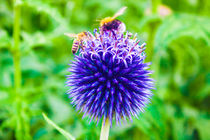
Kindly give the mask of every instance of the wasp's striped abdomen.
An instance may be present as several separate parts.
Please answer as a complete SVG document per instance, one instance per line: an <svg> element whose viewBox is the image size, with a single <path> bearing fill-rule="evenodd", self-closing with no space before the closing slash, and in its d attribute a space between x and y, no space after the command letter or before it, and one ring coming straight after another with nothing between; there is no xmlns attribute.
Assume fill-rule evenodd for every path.
<svg viewBox="0 0 210 140"><path fill-rule="evenodd" d="M74 54L78 51L80 43L81 42L77 39L76 38L73 42L72 49L72 53Z"/></svg>

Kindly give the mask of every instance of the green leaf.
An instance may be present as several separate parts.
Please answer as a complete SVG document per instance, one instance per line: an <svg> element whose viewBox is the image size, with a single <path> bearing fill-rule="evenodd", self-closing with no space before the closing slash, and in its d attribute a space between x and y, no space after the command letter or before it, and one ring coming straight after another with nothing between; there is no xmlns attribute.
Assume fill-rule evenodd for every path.
<svg viewBox="0 0 210 140"><path fill-rule="evenodd" d="M11 44L11 40L8 34L5 30L0 30L0 48L5 48L10 46Z"/></svg>
<svg viewBox="0 0 210 140"><path fill-rule="evenodd" d="M23 38L23 43L22 41L20 48L21 46L21 51L24 53L30 52L30 50L35 48L37 47L44 46L44 47L46 46L47 47L50 42L49 35L45 34L41 32L37 32L30 34L26 32L23 31L21 34Z"/></svg>
<svg viewBox="0 0 210 140"><path fill-rule="evenodd" d="M49 124L55 128L57 130L68 140L75 140L75 138L70 134L61 128L57 125L51 120L43 113L42 114L44 118L47 122Z"/></svg>
<svg viewBox="0 0 210 140"><path fill-rule="evenodd" d="M66 21L58 11L57 9L39 0L34 1L32 0L26 0L23 5L34 9L38 12L41 13L48 15L52 21L57 23L60 27L62 24L62 28L67 29L69 29L68 25Z"/></svg>
<svg viewBox="0 0 210 140"><path fill-rule="evenodd" d="M163 20L161 18L159 15L149 15L151 16L147 16L143 17L140 23L139 28L142 29L147 28L145 27L150 28L149 24L150 25L152 23L158 23Z"/></svg>
<svg viewBox="0 0 210 140"><path fill-rule="evenodd" d="M209 26L210 22L210 19L206 17L199 17L194 15L184 14L177 14L173 16L172 16L165 20L158 30L155 37L155 50L156 52L162 49L166 49L172 41L176 40L181 37L190 37L196 40L199 39L205 40L206 44L210 45L210 30Z"/></svg>

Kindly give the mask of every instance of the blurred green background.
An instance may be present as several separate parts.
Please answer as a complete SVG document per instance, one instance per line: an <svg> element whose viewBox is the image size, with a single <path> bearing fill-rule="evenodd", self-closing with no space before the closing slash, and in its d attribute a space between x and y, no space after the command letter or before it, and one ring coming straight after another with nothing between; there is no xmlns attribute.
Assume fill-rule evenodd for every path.
<svg viewBox="0 0 210 140"><path fill-rule="evenodd" d="M45 112L52 121L73 135L78 139L94 140L99 138L101 123L97 126L93 123L89 124L88 118L82 119L82 115L77 113L69 103L68 96L65 94L68 89L65 84L68 66L69 61L74 57L71 52L72 40L63 35L65 32L76 33L86 30L92 31L100 25L95 19L101 19L107 16L111 16L124 5L128 7L124 15L118 18L126 24L127 30L133 33L138 33L138 38L147 43L147 61L152 61L153 77L156 81L157 90L154 90L154 95L151 103L146 109L145 113L139 114L139 119L135 119L131 122L126 123L121 126L113 126L110 131L110 140L210 140L210 0L204 0L110 0L23 0L19 1L5 0L0 0L0 140L27 139L48 140L61 140L65 139L62 135L45 121L41 113Z"/></svg>

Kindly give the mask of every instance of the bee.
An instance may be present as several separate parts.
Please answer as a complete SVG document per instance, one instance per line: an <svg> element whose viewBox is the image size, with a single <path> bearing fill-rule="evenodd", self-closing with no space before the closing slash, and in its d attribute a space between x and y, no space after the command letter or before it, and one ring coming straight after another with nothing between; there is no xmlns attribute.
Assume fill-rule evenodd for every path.
<svg viewBox="0 0 210 140"><path fill-rule="evenodd" d="M103 19L100 21L100 25L102 32L105 31L112 31L114 30L120 33L121 33L125 32L126 28L125 24L119 20L115 19L116 18L121 15L123 14L127 7L122 7L121 9L114 14L115 15L111 17L107 17Z"/></svg>
<svg viewBox="0 0 210 140"><path fill-rule="evenodd" d="M93 38L93 35L88 32L82 32L77 34L65 33L65 35L71 38L75 38L73 42L72 49L72 53L75 54L78 50L81 45L81 47L84 51L85 45L84 47L83 42Z"/></svg>

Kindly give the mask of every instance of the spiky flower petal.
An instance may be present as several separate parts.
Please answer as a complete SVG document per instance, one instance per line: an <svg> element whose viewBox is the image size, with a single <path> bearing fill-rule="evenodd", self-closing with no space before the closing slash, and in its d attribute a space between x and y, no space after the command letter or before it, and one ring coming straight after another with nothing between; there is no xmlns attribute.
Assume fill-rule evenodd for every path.
<svg viewBox="0 0 210 140"><path fill-rule="evenodd" d="M148 70L150 63L144 63L145 55L144 51L145 47L145 43L140 45L138 40L134 37L131 39L129 32L125 35L113 32L108 32L98 33L95 29L94 35L92 40L88 40L84 45L86 46L84 50L81 50L79 56L75 56L74 60L70 65L69 71L72 74L67 76L67 85L71 87L68 93L73 105L79 110L85 114L82 116L88 116L92 119L89 121L96 120L101 120L102 118L104 123L106 119L109 119L111 123L114 118L118 124L123 117L126 121L126 118L132 119L132 116L136 117L139 113L144 111L145 105L149 103L149 100L152 95L151 91L154 87L153 84L153 80L149 76L152 72Z"/></svg>

